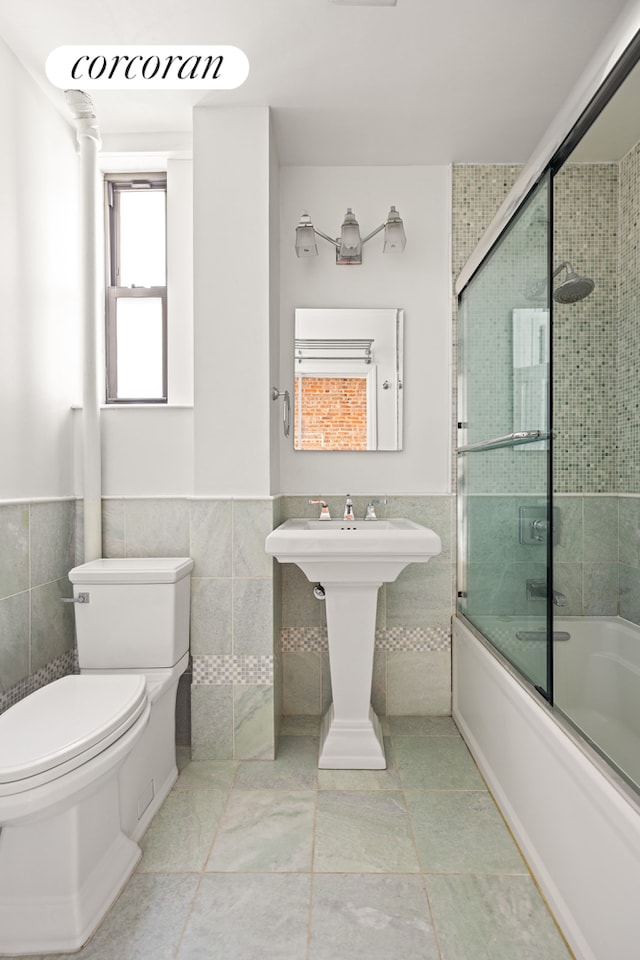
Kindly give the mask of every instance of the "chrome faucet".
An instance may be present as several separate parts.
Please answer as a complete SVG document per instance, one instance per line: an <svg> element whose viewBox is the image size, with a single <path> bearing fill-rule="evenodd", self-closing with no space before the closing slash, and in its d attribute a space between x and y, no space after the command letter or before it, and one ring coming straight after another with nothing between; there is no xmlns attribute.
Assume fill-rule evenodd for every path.
<svg viewBox="0 0 640 960"><path fill-rule="evenodd" d="M547 582L543 579L531 579L526 581L527 595L529 599L542 598L547 598ZM559 591L552 589L552 600L554 605L559 606L565 606L567 602L566 596Z"/></svg>
<svg viewBox="0 0 640 960"><path fill-rule="evenodd" d="M344 520L354 520L355 518L353 510L353 504L350 493L346 495L343 517Z"/></svg>
<svg viewBox="0 0 640 960"><path fill-rule="evenodd" d="M553 588L552 595L553 603L558 606L565 606L567 602L566 596L562 593L554 589Z"/></svg>
<svg viewBox="0 0 640 960"><path fill-rule="evenodd" d="M321 505L319 520L331 520L330 514L327 503L322 499L309 499L308 502L311 505Z"/></svg>
<svg viewBox="0 0 640 960"><path fill-rule="evenodd" d="M375 504L387 504L387 498L372 498L367 505L364 520L376 520L377 518L375 510Z"/></svg>

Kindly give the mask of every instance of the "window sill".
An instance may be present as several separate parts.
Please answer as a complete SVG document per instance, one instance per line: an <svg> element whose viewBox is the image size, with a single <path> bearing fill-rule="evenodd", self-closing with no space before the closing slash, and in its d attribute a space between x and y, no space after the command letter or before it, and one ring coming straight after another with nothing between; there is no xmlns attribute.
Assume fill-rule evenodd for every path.
<svg viewBox="0 0 640 960"><path fill-rule="evenodd" d="M109 410L143 409L148 410L152 409L159 410L178 410L180 409L191 410L195 409L193 404L183 404L133 403L111 403L109 404L100 404L100 411ZM72 404L71 410L83 410L82 404Z"/></svg>

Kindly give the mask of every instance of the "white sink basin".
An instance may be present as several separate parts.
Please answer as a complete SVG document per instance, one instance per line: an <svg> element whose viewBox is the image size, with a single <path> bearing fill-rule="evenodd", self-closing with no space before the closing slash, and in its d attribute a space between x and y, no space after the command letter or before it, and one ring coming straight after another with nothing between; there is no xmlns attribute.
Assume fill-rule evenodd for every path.
<svg viewBox="0 0 640 960"><path fill-rule="evenodd" d="M371 521L288 519L266 537L265 551L284 563L297 563L310 581L321 582L325 589L326 610L333 703L323 719L319 766L325 768L352 769L383 769L386 765L382 732L379 721L370 704L374 656L377 595L381 583L393 581L408 563L425 562L442 551L440 537L432 530L404 517Z"/></svg>
<svg viewBox="0 0 640 960"><path fill-rule="evenodd" d="M393 581L407 564L413 562L425 562L441 552L441 540L434 531L406 518L391 518L371 521L357 520L353 521L337 520L288 519L266 537L266 552L282 562L296 563L311 580L349 580L386 582Z"/></svg>

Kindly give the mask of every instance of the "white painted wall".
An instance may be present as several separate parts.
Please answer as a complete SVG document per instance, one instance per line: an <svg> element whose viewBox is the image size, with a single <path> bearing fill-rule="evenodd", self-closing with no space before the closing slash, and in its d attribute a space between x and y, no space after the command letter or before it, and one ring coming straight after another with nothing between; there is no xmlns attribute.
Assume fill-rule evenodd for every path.
<svg viewBox="0 0 640 960"><path fill-rule="evenodd" d="M194 486L194 410L193 231L193 165L191 159L165 157L160 164L167 172L168 345L168 384L169 404L165 406L110 405L101 411L103 495L108 496L183 496L192 494ZM101 166L106 171L115 169L126 172L140 168L140 161L135 153L129 166L123 154L117 154L117 163L110 166L108 158L102 158ZM76 490L81 493L82 487L79 479Z"/></svg>
<svg viewBox="0 0 640 960"><path fill-rule="evenodd" d="M272 492L294 495L334 495L347 493L426 494L450 492L451 324L450 250L450 168L445 166L371 167L282 167L280 173L280 295L280 386L293 391L293 318L296 307L397 307L405 310L405 341L404 440L402 452L294 452L292 442L279 435L280 488ZM381 234L365 244L362 266L340 267L335 265L335 248L319 238L319 257L297 259L294 248L295 228L301 213L307 209L316 227L332 237L338 235L346 207L353 207L363 236L383 222L392 203L396 205L404 221L408 243L403 254L383 255Z"/></svg>
<svg viewBox="0 0 640 960"><path fill-rule="evenodd" d="M0 499L70 496L74 494L72 403L80 396L81 334L79 297L78 170L75 135L71 127L64 122L7 47L0 40L0 125L3 141L0 153L0 287L2 291L2 345L0 351Z"/></svg>
<svg viewBox="0 0 640 960"><path fill-rule="evenodd" d="M199 109L195 111L194 164L196 173L192 207L191 161L182 158L168 164L171 184L169 257L175 284L170 376L174 409L111 409L103 413L103 494L110 496L259 496L282 493L359 493L437 493L449 491L450 330L449 325L449 169L444 167L278 168L267 108ZM0 47L0 122L13 140L0 157L2 270L7 336L0 356L0 441L6 454L0 474L0 498L61 497L81 492L74 470L72 406L81 396L81 326L79 313L77 156L74 130L56 114L6 47ZM281 434L282 405L270 400L271 386L292 390L293 315L296 306L364 306L401 306L405 311L405 435L402 453L340 454L296 453ZM391 202L400 207L409 239L404 255L383 258L381 236L367 244L362 268L336 268L331 246L323 244L317 260L297 260L293 247L294 228L302 209L309 209L321 229L337 233L346 205L354 206L364 233L382 221ZM192 332L190 274L195 248L195 326ZM190 410L192 362L195 387L194 408Z"/></svg>
<svg viewBox="0 0 640 960"><path fill-rule="evenodd" d="M270 258L270 120L268 108L194 108L194 217L195 405L194 418L195 494L205 496L264 496L270 493L270 417L271 413L269 352Z"/></svg>
<svg viewBox="0 0 640 960"><path fill-rule="evenodd" d="M193 491L194 456L193 451L193 408L156 406L119 408L112 405L101 410L103 496L134 496L141 497L190 495Z"/></svg>
<svg viewBox="0 0 640 960"><path fill-rule="evenodd" d="M270 389L280 386L280 326L279 322L280 300L280 246L279 189L279 164L273 128L273 121L271 116L270 137L270 215L269 219L270 237L269 249L270 253L270 338L269 351ZM280 485L279 438L282 434L282 399L275 400L271 399L270 436L269 445L270 467L270 491L279 491Z"/></svg>

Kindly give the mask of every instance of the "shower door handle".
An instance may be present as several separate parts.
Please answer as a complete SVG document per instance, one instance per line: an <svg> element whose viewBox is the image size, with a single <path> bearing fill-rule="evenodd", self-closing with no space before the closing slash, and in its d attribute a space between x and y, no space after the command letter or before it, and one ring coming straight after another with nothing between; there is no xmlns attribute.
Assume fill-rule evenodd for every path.
<svg viewBox="0 0 640 960"><path fill-rule="evenodd" d="M538 430L531 431L522 431L458 447L457 453L467 453L500 448L541 441L549 439L549 433Z"/></svg>

